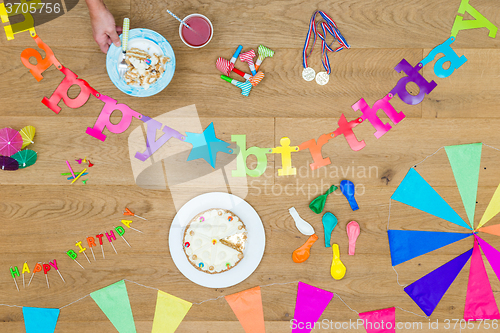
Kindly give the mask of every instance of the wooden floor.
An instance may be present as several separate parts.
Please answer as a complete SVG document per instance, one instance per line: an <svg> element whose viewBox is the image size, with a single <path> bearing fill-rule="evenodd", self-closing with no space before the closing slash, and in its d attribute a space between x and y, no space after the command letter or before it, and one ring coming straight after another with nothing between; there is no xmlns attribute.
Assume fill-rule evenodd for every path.
<svg viewBox="0 0 500 333"><path fill-rule="evenodd" d="M469 60L446 79L435 77L432 62L422 70L424 77L439 84L420 104L410 107L396 97L391 103L407 117L377 141L368 122L354 129L358 138L366 141L366 148L354 153L341 136L325 145L322 152L333 164L313 172L307 167L312 161L308 150L293 154L292 161L299 175L279 178L280 156L269 156L268 169L262 177L247 179L248 192L245 198L259 213L266 231L266 250L257 270L244 282L226 289L207 289L187 280L174 265L168 247L169 227L176 213L174 200L185 201L207 189L178 185L175 196L169 189L145 189L136 185L130 160L128 137L141 124L136 119L124 134L109 134L104 143L84 133L94 123L103 105L94 98L77 110L64 106L58 116L40 102L44 96L50 96L64 76L52 66L38 84L19 59L22 50L35 46L28 34L18 34L13 42L0 37L0 127L36 126L37 132L33 149L39 154L36 165L16 172L0 172L0 217L2 232L0 244L0 304L59 308L123 278L159 289L194 303L261 285L267 332L290 332L298 280L337 293L354 311L363 312L395 306L420 315L424 314L397 283L396 273L392 270L387 235L390 197L409 169L442 146L479 142L500 148L498 105L500 98L500 38L489 38L487 28L461 31L452 46L459 56L464 54ZM402 76L393 69L403 58L415 66L432 48L448 39L460 2L456 0L398 0L270 1L264 0L168 1L168 8L182 17L198 11L212 20L215 34L209 45L201 49L189 49L179 40L178 23L166 13L167 1L105 1L118 22L129 16L132 28L148 28L159 32L173 45L177 63L175 75L168 88L154 97L136 98L125 95L110 82L105 67L105 57L94 43L86 5L82 1L68 13L35 29L41 38L52 48L60 62L103 93L152 118L188 105L195 105L203 128L213 121L219 139L230 141L233 134L246 134L247 146L276 147L284 135L288 136L293 146L335 130L342 112L350 120L360 116L350 106L363 97L370 105L387 94ZM329 55L332 68L331 80L325 87L301 79L301 53L311 14L321 8L333 18L352 49ZM360 210L353 213L342 195L330 195L325 208L340 219L331 241L338 243L348 274L338 282L330 277L331 249L324 247L321 217L308 210L309 201L329 186L347 177L357 185ZM275 51L275 56L264 61L262 68L266 76L247 98L240 95L238 89L221 80L214 63L218 57L230 58L239 43L247 50L263 44ZM67 249L76 249L75 242L119 224L125 206L149 221L135 220L133 225L145 233L126 232L131 249L118 239L116 255L108 245L106 259L88 264L83 256L78 259L87 268L83 270L66 256ZM177 332L244 332L237 319L223 298L193 306ZM115 332L113 326L89 297L61 310L56 332ZM428 182L466 219L465 213L444 149L416 167ZM400 284L407 285L473 246L470 238L397 266ZM394 201L391 206L390 228L441 231L460 230L456 226ZM500 152L484 145L480 175L475 222L479 220L500 180ZM430 320L463 319L469 262L437 307ZM156 291L126 282L138 333L151 331L156 299ZM30 287L17 292L8 267L50 260L56 258L66 283L49 271L50 290L41 274L36 275ZM308 239L297 231L287 209L292 206L315 227L319 238L308 261L298 265L291 260L291 253ZM79 169L74 159L86 157L96 165L90 169L88 184L70 184L60 173L67 172L66 159ZM25 332L21 308L0 306L0 332ZM320 319L345 322L359 317L335 297ZM470 0L470 4L495 24L500 26L500 7L497 0ZM348 256L345 225L355 219L362 226L355 256ZM397 309L397 322L428 322L425 318ZM486 266L497 303L500 299L500 283L486 261ZM309 62L316 71L322 69L318 44ZM500 250L499 237L483 237ZM237 67L248 72L247 64L237 63ZM398 332L424 332L417 329ZM244 192L247 187L231 189Z"/></svg>

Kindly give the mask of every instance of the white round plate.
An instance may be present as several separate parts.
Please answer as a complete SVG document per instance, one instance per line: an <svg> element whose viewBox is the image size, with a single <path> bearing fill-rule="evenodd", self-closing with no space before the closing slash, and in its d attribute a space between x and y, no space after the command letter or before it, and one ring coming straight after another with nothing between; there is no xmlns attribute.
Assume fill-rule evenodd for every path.
<svg viewBox="0 0 500 333"><path fill-rule="evenodd" d="M252 206L242 199L234 195L220 192L213 192L200 195L192 199L181 208L176 215L171 225L169 235L169 247L172 258L176 266L183 275L193 282L199 285L210 288L226 288L237 284L243 281L253 273L260 263L264 253L265 245L265 231L261 220L259 216ZM237 266L225 272L217 274L209 274L198 270L190 264L184 252L182 243L185 227L194 216L201 212L213 208L220 208L229 210L236 214L242 220L246 227L248 234L247 241L244 252L244 257Z"/></svg>

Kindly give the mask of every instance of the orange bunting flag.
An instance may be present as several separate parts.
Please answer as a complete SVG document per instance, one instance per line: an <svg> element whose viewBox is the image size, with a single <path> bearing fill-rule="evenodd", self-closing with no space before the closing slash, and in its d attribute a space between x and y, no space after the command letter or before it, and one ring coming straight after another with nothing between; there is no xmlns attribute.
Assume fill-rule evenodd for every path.
<svg viewBox="0 0 500 333"><path fill-rule="evenodd" d="M265 328L263 310L260 287L259 286L231 295L225 296L225 298L232 309L246 333L265 333Z"/></svg>

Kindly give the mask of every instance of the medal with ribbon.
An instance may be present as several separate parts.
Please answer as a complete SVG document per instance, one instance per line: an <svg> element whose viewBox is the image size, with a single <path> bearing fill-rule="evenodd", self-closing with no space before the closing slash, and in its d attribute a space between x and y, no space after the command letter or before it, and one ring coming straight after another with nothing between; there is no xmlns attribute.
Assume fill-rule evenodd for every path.
<svg viewBox="0 0 500 333"><path fill-rule="evenodd" d="M328 82L331 69L329 61L328 52L337 52L341 50L350 48L350 46L337 28L337 26L331 17L322 11L315 11L311 18L303 50L303 68L302 77L307 81L312 81L316 76L316 82L322 86ZM322 46L322 64L326 71L327 72L320 72L316 75L315 70L307 66L307 58L311 55L318 36L321 40ZM326 41L327 32L334 37L334 41L329 45ZM315 17L319 13L324 21L316 23ZM335 49L331 47L336 40L341 45ZM313 35L313 40L311 50L307 53L310 43L311 35ZM317 23L321 26L322 33L317 30Z"/></svg>

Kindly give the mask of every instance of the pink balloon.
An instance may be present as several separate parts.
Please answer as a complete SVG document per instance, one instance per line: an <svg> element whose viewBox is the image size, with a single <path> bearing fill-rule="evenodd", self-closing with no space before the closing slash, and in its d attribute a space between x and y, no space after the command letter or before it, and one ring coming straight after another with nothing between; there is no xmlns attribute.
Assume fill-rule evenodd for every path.
<svg viewBox="0 0 500 333"><path fill-rule="evenodd" d="M348 236L349 242L349 255L354 255L355 253L355 249L356 241L360 233L360 228L359 224L355 221L352 221L347 224L346 228Z"/></svg>

